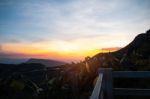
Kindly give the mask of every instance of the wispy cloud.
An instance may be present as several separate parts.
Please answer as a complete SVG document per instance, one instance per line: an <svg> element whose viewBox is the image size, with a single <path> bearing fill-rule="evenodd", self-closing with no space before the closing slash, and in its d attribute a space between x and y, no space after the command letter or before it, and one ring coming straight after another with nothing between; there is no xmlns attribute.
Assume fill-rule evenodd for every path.
<svg viewBox="0 0 150 99"><path fill-rule="evenodd" d="M132 2L129 0L126 1L118 0L107 1L103 0L84 0L66 1L63 3L58 0L54 1L56 2L52 1L48 2L49 1L37 2L22 2L18 3L17 8L21 9L16 12L21 18L21 20L15 24L11 30L12 30L10 34L16 34L16 37L24 37L23 39L31 40L35 38L36 39L40 38L49 39L66 39L66 35L68 38L75 39L81 37L85 37L89 35L97 35L106 34L106 37L108 34L125 33L137 33L136 31L137 27L140 32L149 27L149 15L150 11L143 8L141 9L138 4L140 2L133 0ZM146 6L144 2L142 6ZM11 4L15 6L15 3ZM14 22L12 22L12 25L14 25Z"/></svg>
<svg viewBox="0 0 150 99"><path fill-rule="evenodd" d="M48 35L54 38L64 39L67 36L73 37L70 35L74 35L74 38L82 37L93 34L103 34L118 33L122 32L127 33L133 30L137 27L138 27L138 25L141 30L139 31L142 31L143 27L146 26L150 25L143 22L143 26L141 29L138 23L138 22L145 21L145 20L149 22L148 17L149 19L148 12L150 11L143 11L146 13L141 12L139 7L137 12L136 9L135 11L136 6L132 7L129 1L124 2L116 0L118 1L114 1L104 2L106 1L90 0L78 0L73 2L67 3L61 6L56 4L44 2L41 4L37 3L33 4L29 3L23 6L27 7L28 8L23 11L23 15L27 18L29 18L28 22L23 23L23 29L26 25L30 30L30 26L34 29L39 29L39 31L32 34L39 34L39 35L43 34ZM131 6L130 8L131 9L126 11L127 7ZM127 28L129 27L128 31L126 31L126 27ZM137 26L135 23L137 22ZM139 14L136 13L138 12ZM135 14L134 16L132 15Z"/></svg>

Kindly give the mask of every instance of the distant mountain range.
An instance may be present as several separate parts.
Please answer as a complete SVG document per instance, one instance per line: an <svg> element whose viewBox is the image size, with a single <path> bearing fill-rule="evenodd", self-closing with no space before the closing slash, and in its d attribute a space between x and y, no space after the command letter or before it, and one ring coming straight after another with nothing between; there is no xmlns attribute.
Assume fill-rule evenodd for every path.
<svg viewBox="0 0 150 99"><path fill-rule="evenodd" d="M8 58L0 58L0 63L7 64L15 64L28 63L39 63L45 65L47 67L59 66L61 65L68 64L65 62L56 60L46 59L38 59L34 58L28 59L22 59Z"/></svg>
<svg viewBox="0 0 150 99"><path fill-rule="evenodd" d="M25 62L28 63L39 63L45 65L47 67L51 67L63 65L68 63L66 63L61 61L47 59L38 59L32 58L27 61Z"/></svg>
<svg viewBox="0 0 150 99"><path fill-rule="evenodd" d="M3 58L1 57L0 59L0 63L7 64L18 64L26 62L28 59L24 59L12 58Z"/></svg>

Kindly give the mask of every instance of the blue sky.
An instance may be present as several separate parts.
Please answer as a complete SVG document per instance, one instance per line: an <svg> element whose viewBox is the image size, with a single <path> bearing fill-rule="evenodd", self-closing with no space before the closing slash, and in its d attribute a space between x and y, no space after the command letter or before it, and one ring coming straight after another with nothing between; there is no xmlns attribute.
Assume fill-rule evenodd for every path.
<svg viewBox="0 0 150 99"><path fill-rule="evenodd" d="M122 47L129 43L138 34L144 32L150 28L150 0L1 0L0 3L0 44L4 52L7 47L6 46L12 45L16 46L25 45L25 47L31 45L34 47L44 47L42 46L37 46L42 43L44 46L48 46L48 49L59 49L59 47L54 46L63 44L67 46L76 46L81 48L79 49L91 49L109 47ZM91 46L85 46L88 42Z"/></svg>

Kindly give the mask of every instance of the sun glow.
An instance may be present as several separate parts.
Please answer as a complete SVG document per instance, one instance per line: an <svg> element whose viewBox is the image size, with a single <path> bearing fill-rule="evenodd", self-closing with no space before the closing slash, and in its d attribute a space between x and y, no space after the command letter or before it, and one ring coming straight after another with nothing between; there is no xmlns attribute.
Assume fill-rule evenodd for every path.
<svg viewBox="0 0 150 99"><path fill-rule="evenodd" d="M5 53L14 53L22 55L23 56L15 56L20 58L24 57L23 58L33 57L38 58L49 58L63 60L70 61L83 60L84 58L84 57L88 56L92 56L100 52L100 50L98 49L93 50L87 49L83 49L77 46L69 44L64 44L66 45L62 44L55 44L58 46L54 47L55 46L51 47L52 46L46 47L46 45L42 44L39 45L39 44L32 46L31 47L32 43L29 47L29 45L12 44L8 44L4 46L3 45L3 49L5 49Z"/></svg>
<svg viewBox="0 0 150 99"><path fill-rule="evenodd" d="M14 58L15 57L24 58L32 58L30 57L39 58L46 58L57 59L65 61L74 61L85 60L83 59L87 56L91 56L90 57L98 53L103 52L109 52L117 50L119 48L104 48L100 49L100 46L108 46L107 43L93 43L96 42L102 42L103 39L95 38L96 39L93 38L89 39L80 39L68 41L57 40L51 41L34 42L32 43L13 43L5 44L3 47L5 53L14 53ZM16 53L17 55L16 57L15 55Z"/></svg>
<svg viewBox="0 0 150 99"><path fill-rule="evenodd" d="M68 53L69 52L75 52L80 50L82 48L78 48L80 47L74 44L68 43L60 43L62 44L58 44L58 50L64 52Z"/></svg>

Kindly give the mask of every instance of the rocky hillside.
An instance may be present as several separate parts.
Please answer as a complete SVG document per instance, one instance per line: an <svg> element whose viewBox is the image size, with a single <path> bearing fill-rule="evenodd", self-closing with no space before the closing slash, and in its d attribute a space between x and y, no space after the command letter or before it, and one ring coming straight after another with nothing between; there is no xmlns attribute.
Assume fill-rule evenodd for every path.
<svg viewBox="0 0 150 99"><path fill-rule="evenodd" d="M100 53L96 55L93 57L91 58L95 61L96 60L98 60L101 67L112 67L116 69L117 67L117 69L121 69L122 67L122 69L139 70L150 70L150 31L149 29L146 33L142 33L135 37L135 39L129 44L125 47L121 49L118 51L110 53Z"/></svg>

